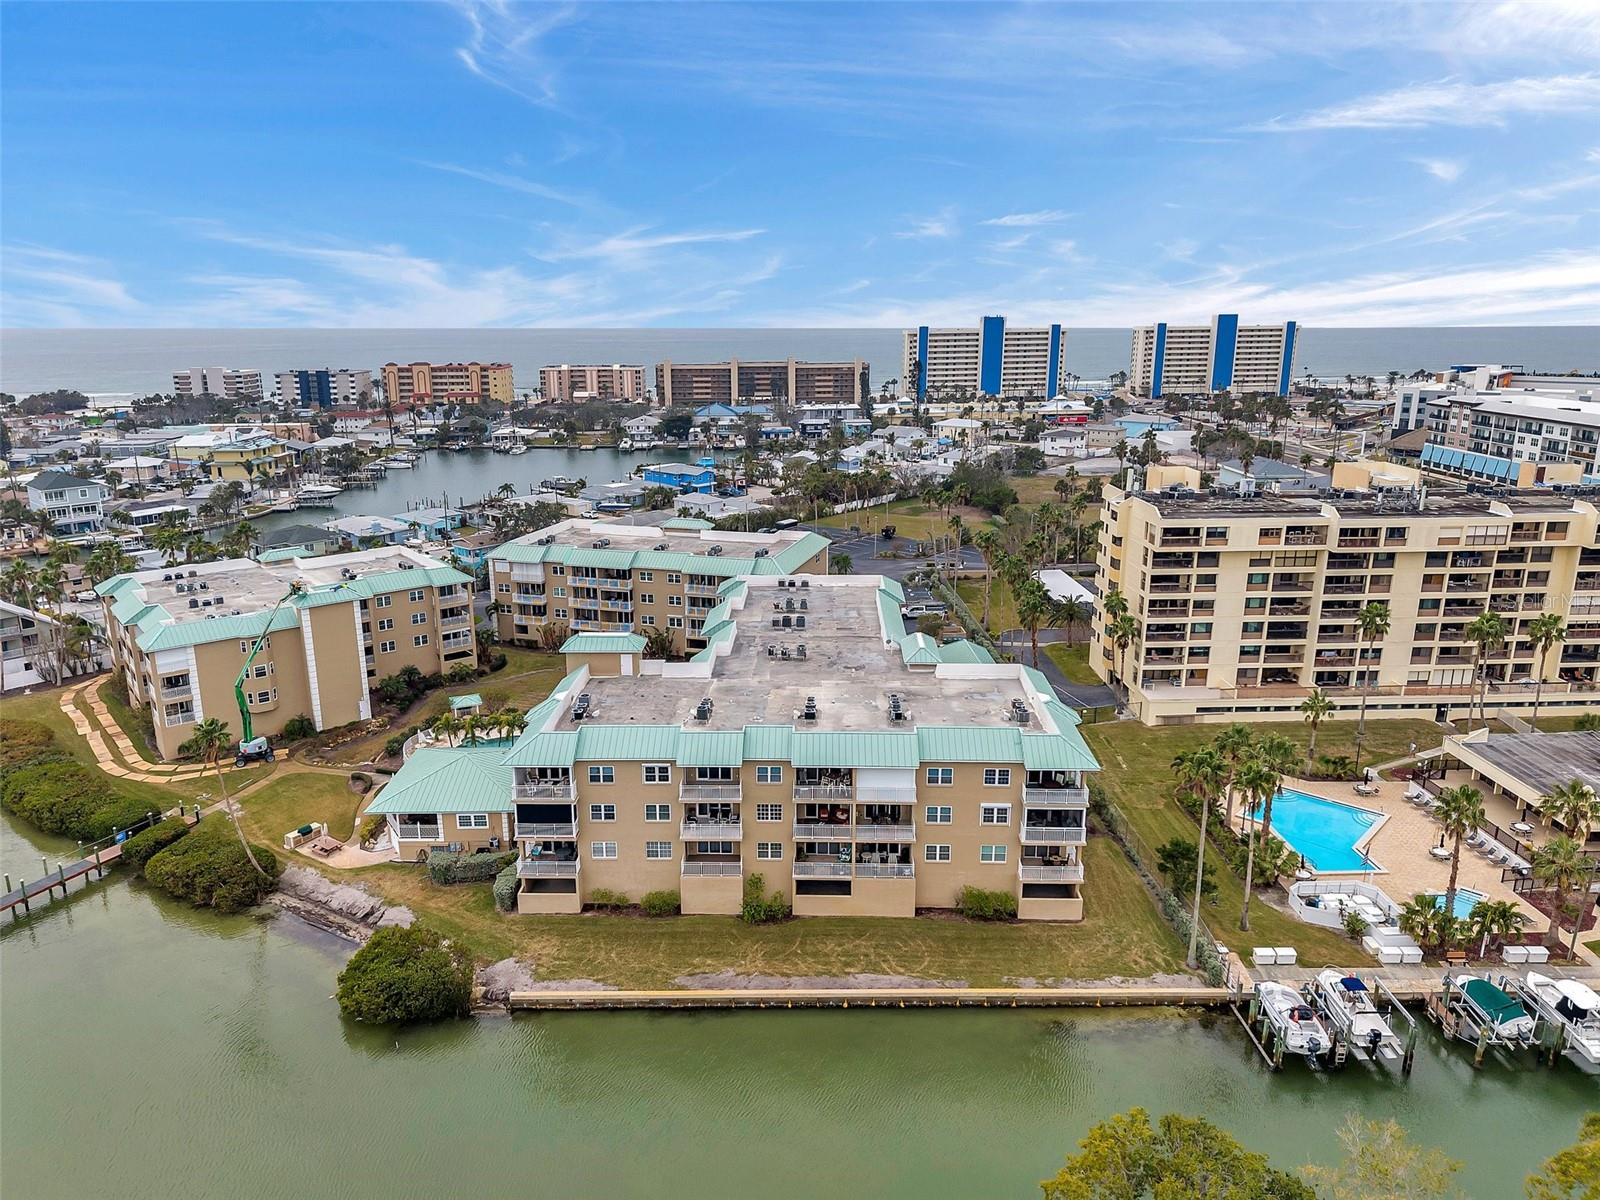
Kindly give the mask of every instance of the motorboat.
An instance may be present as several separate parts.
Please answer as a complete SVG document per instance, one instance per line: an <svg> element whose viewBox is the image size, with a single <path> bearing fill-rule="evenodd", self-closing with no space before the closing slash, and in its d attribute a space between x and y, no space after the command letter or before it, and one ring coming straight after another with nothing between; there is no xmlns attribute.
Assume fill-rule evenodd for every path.
<svg viewBox="0 0 1600 1200"><path fill-rule="evenodd" d="M1458 1033L1464 1040L1477 1041L1480 1030L1487 1029L1493 1042L1520 1045L1530 1044L1535 1036L1536 1022L1521 1002L1487 978L1461 973L1452 979L1451 1004L1463 1019L1463 1024Z"/></svg>
<svg viewBox="0 0 1600 1200"><path fill-rule="evenodd" d="M1554 978L1530 971L1527 975L1521 991L1540 1017L1565 1029L1568 1054L1587 1069L1600 1069L1600 995L1579 980Z"/></svg>
<svg viewBox="0 0 1600 1200"><path fill-rule="evenodd" d="M1256 988L1264 1016L1289 1052L1309 1057L1318 1057L1330 1050L1333 1043L1332 1035L1315 1010L1300 993L1288 986L1273 982L1262 982Z"/></svg>
<svg viewBox="0 0 1600 1200"><path fill-rule="evenodd" d="M527 445L523 444L519 444L512 447L508 452L511 456L520 455L528 453L529 449Z"/></svg>
<svg viewBox="0 0 1600 1200"><path fill-rule="evenodd" d="M401 455L390 455L377 460L377 464L387 469L412 469L416 462L411 456Z"/></svg>
<svg viewBox="0 0 1600 1200"><path fill-rule="evenodd" d="M1360 977L1329 967L1318 974L1309 989L1317 1002L1326 1021L1349 1047L1367 1052L1368 1057L1399 1057L1401 1044L1384 1013L1380 1010L1368 985Z"/></svg>

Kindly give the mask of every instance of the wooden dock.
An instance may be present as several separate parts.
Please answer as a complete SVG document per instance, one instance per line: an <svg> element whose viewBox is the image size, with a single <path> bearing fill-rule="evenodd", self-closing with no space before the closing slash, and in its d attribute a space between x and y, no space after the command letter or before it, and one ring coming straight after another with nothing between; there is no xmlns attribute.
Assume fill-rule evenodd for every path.
<svg viewBox="0 0 1600 1200"><path fill-rule="evenodd" d="M14 921L29 915L35 902L41 900L47 904L54 900L58 890L62 899L68 896L70 883L83 879L86 887L102 878L107 870L121 861L123 840L164 818L154 813L146 821L90 845L85 855L71 862L59 862L51 869L47 859L42 858L40 876L32 880L21 879L14 888L9 874L4 876L4 893L0 895L0 913L10 910ZM196 812L183 812L181 805L179 815L192 826L198 819Z"/></svg>
<svg viewBox="0 0 1600 1200"><path fill-rule="evenodd" d="M1190 987L1131 986L1127 987L988 988L905 987L672 989L654 990L539 990L510 992L507 1005L514 1010L593 1010L640 1009L669 1010L832 1008L842 1009L979 1007L984 1008L1055 1007L1222 1007L1238 997L1228 989L1198 985Z"/></svg>

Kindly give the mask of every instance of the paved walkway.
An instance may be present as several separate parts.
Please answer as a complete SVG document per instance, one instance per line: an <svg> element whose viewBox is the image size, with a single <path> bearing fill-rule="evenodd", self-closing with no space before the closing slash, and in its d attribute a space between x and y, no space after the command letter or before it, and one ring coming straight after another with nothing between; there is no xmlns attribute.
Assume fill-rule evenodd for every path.
<svg viewBox="0 0 1600 1200"><path fill-rule="evenodd" d="M107 677L99 676L67 688L61 695L59 707L95 752L98 767L112 777L157 784L194 781L211 772L212 768L206 765L149 762L134 745L111 715L99 695L99 687ZM225 764L226 771L240 769Z"/></svg>

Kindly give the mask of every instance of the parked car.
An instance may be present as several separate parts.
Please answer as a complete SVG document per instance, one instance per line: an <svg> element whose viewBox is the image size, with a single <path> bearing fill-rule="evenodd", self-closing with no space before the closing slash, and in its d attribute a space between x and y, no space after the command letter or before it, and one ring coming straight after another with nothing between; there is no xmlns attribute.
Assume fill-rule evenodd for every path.
<svg viewBox="0 0 1600 1200"><path fill-rule="evenodd" d="M944 616L948 611L948 606L930 592L915 592L908 593L906 601L901 610L903 618L916 619L927 615Z"/></svg>

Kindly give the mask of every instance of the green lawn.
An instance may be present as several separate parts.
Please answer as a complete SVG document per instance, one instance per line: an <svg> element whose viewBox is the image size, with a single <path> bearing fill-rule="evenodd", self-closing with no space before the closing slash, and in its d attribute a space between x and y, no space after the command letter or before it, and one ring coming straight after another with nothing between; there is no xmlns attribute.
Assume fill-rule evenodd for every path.
<svg viewBox="0 0 1600 1200"><path fill-rule="evenodd" d="M992 581L987 627L993 636L1019 627L1014 599L1005 580L997 576ZM981 578L957 580L956 592L980 622L983 617L983 601L985 585Z"/></svg>
<svg viewBox="0 0 1600 1200"><path fill-rule="evenodd" d="M1178 753L1204 745L1225 727L1199 725L1152 729L1130 720L1083 726L1083 735L1102 763L1100 781L1151 851L1175 835L1193 841L1199 830L1172 798L1171 761ZM1236 951L1246 955L1256 945L1289 945L1297 948L1304 963L1360 961L1364 956L1348 937L1304 924L1256 899L1251 905L1251 932L1238 931L1237 922L1243 899L1242 881L1218 861L1219 900L1204 911L1211 930ZM1442 731L1427 721L1368 721L1367 760L1378 761L1403 755L1412 739L1421 750L1439 744ZM1353 722L1326 723L1319 734L1318 752L1353 754ZM1280 733L1304 747L1307 739L1304 723L1252 723L1250 728L1258 733Z"/></svg>
<svg viewBox="0 0 1600 1200"><path fill-rule="evenodd" d="M1043 647L1044 652L1062 672L1070 682L1083 685L1096 685L1102 682L1095 674L1088 662L1089 646L1085 644L1079 645L1069 645L1062 643L1051 643Z"/></svg>
<svg viewBox="0 0 1600 1200"><path fill-rule="evenodd" d="M682 917L656 920L614 915L523 917L496 912L488 885L435 886L415 866L389 865L360 871L363 881L468 946L478 959L487 961L513 955L533 963L542 978L591 978L628 988L665 987L680 975L725 970L792 977L870 972L928 979L959 979L975 986L996 986L1008 979L1099 979L1114 975L1135 978L1181 970L1183 947L1158 915L1133 870L1114 842L1097 836L1086 846L1085 920L1076 924L970 922L955 917L883 918L802 918L770 926L750 926L732 917Z"/></svg>
<svg viewBox="0 0 1600 1200"><path fill-rule="evenodd" d="M307 823L322 821L333 836L343 839L352 834L357 812L368 799L351 791L345 775L298 771L281 775L257 791L239 799L238 803L248 836L260 843L275 849L281 847L283 835Z"/></svg>

